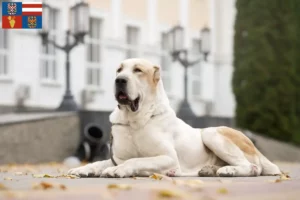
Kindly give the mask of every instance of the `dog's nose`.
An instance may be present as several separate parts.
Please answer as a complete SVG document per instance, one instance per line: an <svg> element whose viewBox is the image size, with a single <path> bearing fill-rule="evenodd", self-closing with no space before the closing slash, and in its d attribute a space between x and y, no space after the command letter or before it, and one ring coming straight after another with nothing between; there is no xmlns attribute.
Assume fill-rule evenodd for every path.
<svg viewBox="0 0 300 200"><path fill-rule="evenodd" d="M127 79L123 77L120 77L116 79L115 82L117 86L123 86L127 84Z"/></svg>

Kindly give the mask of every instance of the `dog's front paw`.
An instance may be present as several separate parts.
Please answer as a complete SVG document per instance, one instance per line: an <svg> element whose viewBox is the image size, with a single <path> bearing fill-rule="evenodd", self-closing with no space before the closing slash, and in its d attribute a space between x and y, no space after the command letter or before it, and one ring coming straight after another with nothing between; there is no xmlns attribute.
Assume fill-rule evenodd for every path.
<svg viewBox="0 0 300 200"><path fill-rule="evenodd" d="M217 175L221 177L231 177L236 176L237 172L236 168L233 166L224 166L226 167L221 167L221 168L217 170Z"/></svg>
<svg viewBox="0 0 300 200"><path fill-rule="evenodd" d="M78 176L83 177L93 176L94 174L94 170L90 165L86 165L84 166L83 166L75 168L70 169L68 172L69 175L74 175Z"/></svg>
<svg viewBox="0 0 300 200"><path fill-rule="evenodd" d="M126 165L122 164L117 166L111 167L110 167L106 169L102 172L101 177L116 178L121 178L130 177L134 176L134 175L133 171L131 167L127 167Z"/></svg>
<svg viewBox="0 0 300 200"><path fill-rule="evenodd" d="M99 177L101 175L102 171L101 169L94 166L92 165L94 164L88 164L86 165L81 167L70 169L68 172L69 175L74 175L82 177Z"/></svg>
<svg viewBox="0 0 300 200"><path fill-rule="evenodd" d="M180 172L179 169L175 168L177 169L172 169L168 170L165 174L167 175L165 176L174 177L179 176Z"/></svg>

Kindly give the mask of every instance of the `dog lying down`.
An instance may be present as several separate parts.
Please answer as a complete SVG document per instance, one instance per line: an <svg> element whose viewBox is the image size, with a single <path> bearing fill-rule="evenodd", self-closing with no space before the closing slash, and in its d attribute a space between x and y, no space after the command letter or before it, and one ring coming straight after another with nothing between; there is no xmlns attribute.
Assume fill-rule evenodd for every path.
<svg viewBox="0 0 300 200"><path fill-rule="evenodd" d="M281 174L280 169L259 152L252 142L242 133L236 130L226 127L212 127L201 129L197 129L193 128L178 118L170 106L169 101L164 89L159 67L155 66L149 61L136 58L124 60L117 69L117 75L115 81L115 95L118 105L109 117L112 124L113 145L112 146L113 154L112 159L91 163L81 167L70 169L68 174L80 176L118 177L149 176L154 173L159 173L174 177L191 176L221 176L228 177L270 175L277 175Z"/></svg>

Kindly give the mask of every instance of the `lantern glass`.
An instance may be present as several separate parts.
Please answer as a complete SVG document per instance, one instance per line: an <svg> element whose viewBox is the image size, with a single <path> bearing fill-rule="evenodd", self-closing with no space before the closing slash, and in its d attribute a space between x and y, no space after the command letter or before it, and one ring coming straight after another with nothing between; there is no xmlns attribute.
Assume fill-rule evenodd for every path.
<svg viewBox="0 0 300 200"><path fill-rule="evenodd" d="M43 12L42 13L42 28L41 32L43 33L47 33L49 32L49 28L50 12L50 6L48 4L44 3L42 5Z"/></svg>
<svg viewBox="0 0 300 200"><path fill-rule="evenodd" d="M184 35L184 31L183 27L179 26L175 26L177 27L174 27L172 31L173 31L173 51L179 51L183 49Z"/></svg>
<svg viewBox="0 0 300 200"><path fill-rule="evenodd" d="M167 51L172 51L173 49L173 41L171 32L165 32L167 33L163 33L162 44L162 48Z"/></svg>
<svg viewBox="0 0 300 200"><path fill-rule="evenodd" d="M78 22L79 22L78 16L79 18L78 12L78 8L77 3L76 5L72 7L70 12L71 12L70 16L71 20L71 25L70 29L73 34L75 34L79 32L79 26Z"/></svg>
<svg viewBox="0 0 300 200"><path fill-rule="evenodd" d="M87 3L81 2L80 4L79 2L79 7L78 11L79 17L79 31L85 33L87 33L89 30L89 5Z"/></svg>
<svg viewBox="0 0 300 200"><path fill-rule="evenodd" d="M211 38L210 33L210 29L206 27L202 29L201 32L201 40L202 38L201 42L202 40L201 45L201 52L205 54L209 54L211 50L211 43L210 38L211 40L210 36Z"/></svg>
<svg viewBox="0 0 300 200"><path fill-rule="evenodd" d="M71 27L71 32L74 34L78 34L87 33L89 30L89 7L87 3L81 2L71 8L71 20L72 18Z"/></svg>

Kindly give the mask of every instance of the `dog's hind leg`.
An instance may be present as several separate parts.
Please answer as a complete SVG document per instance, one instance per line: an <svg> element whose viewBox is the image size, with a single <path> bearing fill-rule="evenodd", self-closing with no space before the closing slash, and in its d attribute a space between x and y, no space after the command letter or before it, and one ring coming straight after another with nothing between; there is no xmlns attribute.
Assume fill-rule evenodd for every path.
<svg viewBox="0 0 300 200"><path fill-rule="evenodd" d="M203 143L217 156L222 160L228 164L228 166L220 167L216 172L217 176L257 176L261 174L262 168L259 159L258 152L252 142L245 136L241 133L233 129L225 127L220 127L216 128L209 128L203 129L202 134Z"/></svg>

